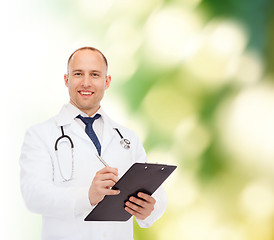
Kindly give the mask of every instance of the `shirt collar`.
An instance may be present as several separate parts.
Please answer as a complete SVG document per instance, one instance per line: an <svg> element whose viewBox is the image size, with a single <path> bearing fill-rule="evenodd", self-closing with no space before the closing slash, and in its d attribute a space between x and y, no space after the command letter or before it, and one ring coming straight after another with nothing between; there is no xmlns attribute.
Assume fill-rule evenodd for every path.
<svg viewBox="0 0 274 240"><path fill-rule="evenodd" d="M103 112L101 105L99 108L93 115L89 116L85 113L83 112L79 109L70 103L68 103L67 106L67 108L70 113L72 118L74 118L78 116L79 115L83 116L84 117L94 117L97 113L101 115L103 119L104 117L104 110Z"/></svg>
<svg viewBox="0 0 274 240"><path fill-rule="evenodd" d="M57 122L59 126L68 125L66 124L71 124L74 120L79 114L84 117L90 117L85 113L83 112L79 109L70 103L64 105L59 114L57 117ZM101 106L100 107L96 113L94 113L91 117L98 113L100 114L103 121L106 117L106 115Z"/></svg>

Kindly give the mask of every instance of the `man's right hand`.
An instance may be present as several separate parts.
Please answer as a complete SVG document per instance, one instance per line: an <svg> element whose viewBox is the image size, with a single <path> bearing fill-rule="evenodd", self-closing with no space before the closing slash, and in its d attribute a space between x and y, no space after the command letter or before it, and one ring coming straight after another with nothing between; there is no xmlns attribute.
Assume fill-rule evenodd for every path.
<svg viewBox="0 0 274 240"><path fill-rule="evenodd" d="M95 205L102 201L106 194L107 195L117 195L121 192L118 190L113 190L111 189L119 179L118 176L118 170L117 168L105 167L96 173L89 190L89 200L91 204L91 205Z"/></svg>

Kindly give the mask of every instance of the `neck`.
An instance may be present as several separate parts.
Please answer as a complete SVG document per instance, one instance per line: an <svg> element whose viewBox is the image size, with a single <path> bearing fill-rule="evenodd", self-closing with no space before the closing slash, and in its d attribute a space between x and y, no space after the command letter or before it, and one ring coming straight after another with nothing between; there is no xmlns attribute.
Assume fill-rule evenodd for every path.
<svg viewBox="0 0 274 240"><path fill-rule="evenodd" d="M89 116L89 117L93 115L99 110L101 106L100 105L97 107L90 109L81 108L81 107L76 105L73 101L70 100L70 103L81 111Z"/></svg>

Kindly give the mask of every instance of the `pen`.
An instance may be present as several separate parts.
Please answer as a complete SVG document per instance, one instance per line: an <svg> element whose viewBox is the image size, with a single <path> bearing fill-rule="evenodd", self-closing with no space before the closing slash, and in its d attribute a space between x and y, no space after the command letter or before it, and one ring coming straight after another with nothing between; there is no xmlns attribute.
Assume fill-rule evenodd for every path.
<svg viewBox="0 0 274 240"><path fill-rule="evenodd" d="M95 154L99 160L103 163L105 167L106 167L110 166L104 161L102 157L97 154Z"/></svg>

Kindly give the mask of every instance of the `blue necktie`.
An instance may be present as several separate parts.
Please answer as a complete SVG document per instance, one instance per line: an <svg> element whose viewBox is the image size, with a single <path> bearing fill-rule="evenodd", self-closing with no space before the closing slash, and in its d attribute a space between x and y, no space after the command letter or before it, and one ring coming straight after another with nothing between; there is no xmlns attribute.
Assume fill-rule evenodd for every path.
<svg viewBox="0 0 274 240"><path fill-rule="evenodd" d="M101 115L99 114L97 114L93 117L83 117L80 115L77 116L77 118L81 119L86 126L85 129L85 131L94 144L96 148L99 155L100 157L101 153L101 145L96 135L96 134L93 129L92 125L95 120L101 117Z"/></svg>

